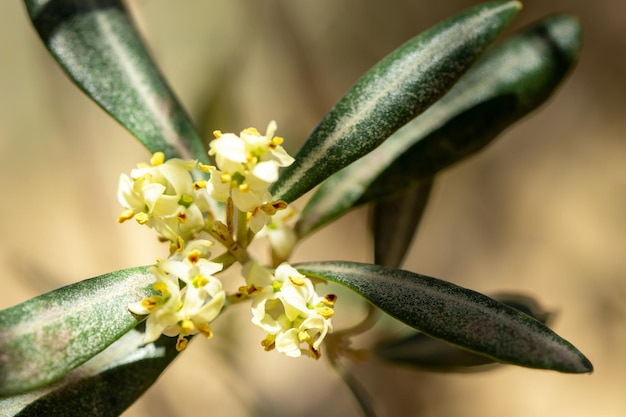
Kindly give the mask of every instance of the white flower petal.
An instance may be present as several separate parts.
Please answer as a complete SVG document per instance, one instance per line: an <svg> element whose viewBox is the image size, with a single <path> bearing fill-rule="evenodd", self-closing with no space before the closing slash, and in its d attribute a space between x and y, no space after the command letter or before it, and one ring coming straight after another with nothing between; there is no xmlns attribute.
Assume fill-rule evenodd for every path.
<svg viewBox="0 0 626 417"><path fill-rule="evenodd" d="M252 175L266 183L270 184L275 182L278 178L278 172L279 168L275 161L265 161L257 164L252 171Z"/></svg>

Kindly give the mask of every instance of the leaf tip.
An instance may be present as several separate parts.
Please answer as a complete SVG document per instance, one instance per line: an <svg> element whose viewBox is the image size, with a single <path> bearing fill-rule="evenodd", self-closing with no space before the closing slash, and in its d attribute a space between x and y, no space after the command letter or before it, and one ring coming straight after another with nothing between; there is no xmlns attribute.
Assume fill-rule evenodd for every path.
<svg viewBox="0 0 626 417"><path fill-rule="evenodd" d="M592 362L585 356L581 353L581 362L579 367L575 373L586 373L590 374L593 373L594 369Z"/></svg>
<svg viewBox="0 0 626 417"><path fill-rule="evenodd" d="M593 373L594 369L593 365L589 359L585 355L572 345L571 344L568 350L571 355L560 356L559 366L550 367L547 369L552 369L562 373L579 374L587 373L589 374Z"/></svg>
<svg viewBox="0 0 626 417"><path fill-rule="evenodd" d="M557 50L561 52L568 61L574 61L579 54L582 43L582 27L579 18L575 16L566 14L558 14L546 19L545 28L548 37L555 45Z"/></svg>

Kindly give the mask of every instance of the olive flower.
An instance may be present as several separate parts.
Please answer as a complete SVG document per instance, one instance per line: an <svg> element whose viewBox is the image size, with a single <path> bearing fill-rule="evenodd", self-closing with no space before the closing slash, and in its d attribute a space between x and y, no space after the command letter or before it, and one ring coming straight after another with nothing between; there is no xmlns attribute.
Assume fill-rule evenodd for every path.
<svg viewBox="0 0 626 417"><path fill-rule="evenodd" d="M149 269L157 281L153 286L155 294L139 302L130 304L128 308L132 312L139 315L148 315L144 343L154 342L162 334L169 336L178 336L177 349L182 351L188 342L187 336L200 333L209 338L213 335L209 323L217 317L224 305L226 296L220 280L212 275L222 270L222 265L208 260L210 253L206 250L213 243L206 240L196 240L187 245L185 249L174 253L167 259L159 262Z"/></svg>
<svg viewBox="0 0 626 417"><path fill-rule="evenodd" d="M243 129L239 136L231 133L214 132L215 139L211 141L209 154L215 156L217 167L205 167L211 175L211 179L207 186L207 190L212 197L219 201L226 201L228 197L232 198L236 208L244 212L250 212L271 200L271 195L268 190L271 184L278 179L279 168L292 164L294 160L282 147L283 138L274 135L276 128L276 124L273 120L268 126L264 137L254 128Z"/></svg>
<svg viewBox="0 0 626 417"><path fill-rule="evenodd" d="M203 189L205 183L194 183L190 173L196 167L196 161L190 160L172 159L165 161L163 153L157 151L151 159L151 165L141 164L128 175L121 174L118 190L118 199L125 209L117 219L120 223L133 218L140 224L146 224L155 229L161 237L175 243L181 239L185 241L190 240L205 227L205 223L210 211L208 198Z"/></svg>
<svg viewBox="0 0 626 417"><path fill-rule="evenodd" d="M310 356L316 359L321 356L320 346L327 334L332 332L331 318L334 312L333 307L336 297L331 294L324 296L320 296L316 293L312 281L287 263L282 264L273 272L255 263L250 263L242 270L248 285L240 290L255 298L252 305L253 323L268 333L262 344L266 350L275 349L289 357L299 357L304 352L308 352Z"/></svg>

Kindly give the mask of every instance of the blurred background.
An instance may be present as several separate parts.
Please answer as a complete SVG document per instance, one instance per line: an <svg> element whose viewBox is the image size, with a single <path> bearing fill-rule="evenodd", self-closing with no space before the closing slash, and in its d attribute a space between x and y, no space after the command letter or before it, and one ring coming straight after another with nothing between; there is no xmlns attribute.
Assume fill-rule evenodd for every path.
<svg viewBox="0 0 626 417"><path fill-rule="evenodd" d="M537 297L544 307L557 314L552 327L591 358L596 370L592 375L569 375L511 367L475 374L432 374L369 362L355 367L355 373L372 396L381 416L616 416L626 415L626 356L622 350L626 340L626 236L626 124L624 114L626 59L625 5L619 0L527 0L508 33L553 12L577 14L584 28L584 49L577 69L546 106L512 128L486 150L440 175L405 269L437 277L483 292L516 291ZM116 200L117 177L148 158L148 153L69 81L45 51L20 2L0 2L0 173L3 195L0 205L0 261L2 268L2 309L48 290L117 269L152 263L166 252L149 229L114 221L121 210ZM360 0L273 0L189 1L138 0L129 5L157 62L206 138L213 129L236 132L250 125L262 129L274 118L292 153L334 103L362 73L397 46L432 25L472 5L478 1ZM294 360L263 351L257 342L264 336L248 324L250 311L246 307L230 309L216 321L213 340L193 343L125 416L314 416L359 416L359 412L347 390L324 361ZM366 210L357 210L298 246L296 260L337 259L371 261ZM337 317L345 307L344 323L359 321L360 310L339 305Z"/></svg>

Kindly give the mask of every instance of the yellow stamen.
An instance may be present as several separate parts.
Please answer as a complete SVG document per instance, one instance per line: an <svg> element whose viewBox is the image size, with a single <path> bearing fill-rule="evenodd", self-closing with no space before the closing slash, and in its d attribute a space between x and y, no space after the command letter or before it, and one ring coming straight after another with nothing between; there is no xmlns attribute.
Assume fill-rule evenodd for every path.
<svg viewBox="0 0 626 417"><path fill-rule="evenodd" d="M277 136L276 136L270 141L269 146L270 148L274 149L281 145L284 141L284 138Z"/></svg>
<svg viewBox="0 0 626 417"><path fill-rule="evenodd" d="M143 213L139 213L134 216L135 220L140 224L145 224L150 220L150 216L146 213L142 212Z"/></svg>
<svg viewBox="0 0 626 417"><path fill-rule="evenodd" d="M185 242L183 238L177 235L176 240L176 241L171 244L170 249L170 253L179 252L179 253L183 251L185 246Z"/></svg>
<svg viewBox="0 0 626 417"><path fill-rule="evenodd" d="M122 223L132 218L135 214L134 210L132 209L126 209L119 215L117 219L118 223Z"/></svg>
<svg viewBox="0 0 626 417"><path fill-rule="evenodd" d="M277 211L285 209L289 206L288 205L287 203L281 200L280 201L276 201L268 203L265 203L260 206L261 211L262 211L267 215L271 216L275 215Z"/></svg>
<svg viewBox="0 0 626 417"><path fill-rule="evenodd" d="M224 184L226 183L230 183L232 179L230 175L226 173L222 173L220 177L220 181Z"/></svg>
<svg viewBox="0 0 626 417"><path fill-rule="evenodd" d="M309 345L309 353L310 357L316 360L318 360L320 357L321 359L321 352L313 347L312 345Z"/></svg>
<svg viewBox="0 0 626 417"><path fill-rule="evenodd" d="M334 311L331 307L325 306L319 306L321 307L316 307L316 312L321 315L324 319L329 319L334 315Z"/></svg>
<svg viewBox="0 0 626 417"><path fill-rule="evenodd" d="M196 264L200 259L202 254L198 249L191 251L187 256L187 260L192 264Z"/></svg>
<svg viewBox="0 0 626 417"><path fill-rule="evenodd" d="M157 305L156 301L154 299L150 298L146 298L141 301L141 306L147 309L148 310L153 310Z"/></svg>
<svg viewBox="0 0 626 417"><path fill-rule="evenodd" d="M326 294L323 298L323 303L330 306L334 305L338 297L334 294Z"/></svg>
<svg viewBox="0 0 626 417"><path fill-rule="evenodd" d="M249 284L251 285L243 286L239 287L238 290L240 293L249 296L253 295L256 293L262 290L262 287L257 287L253 284Z"/></svg>
<svg viewBox="0 0 626 417"><path fill-rule="evenodd" d="M305 283L304 279L302 277L296 276L289 276L289 281L290 279L291 283L297 286L303 286Z"/></svg>
<svg viewBox="0 0 626 417"><path fill-rule="evenodd" d="M222 135L222 131L220 130L215 130L211 133L213 133L213 135L216 139L221 137Z"/></svg>
<svg viewBox="0 0 626 417"><path fill-rule="evenodd" d="M188 343L188 341L183 335L179 335L177 340L176 347L177 351L179 352L183 351L186 347Z"/></svg>
<svg viewBox="0 0 626 417"><path fill-rule="evenodd" d="M164 163L165 159L165 156L163 152L155 152L152 156L150 160L150 164L153 166L158 166Z"/></svg>
<svg viewBox="0 0 626 417"><path fill-rule="evenodd" d="M198 168L202 171L206 173L209 173L211 169L215 169L215 167L210 165L206 165L200 162L198 162Z"/></svg>
<svg viewBox="0 0 626 417"><path fill-rule="evenodd" d="M213 337L213 333L211 328L208 324L203 323L199 324L198 324L197 328L199 332L200 333L208 339L212 338Z"/></svg>
<svg viewBox="0 0 626 417"><path fill-rule="evenodd" d="M205 189L207 184L207 181L205 180L199 180L201 181L197 181L192 184L195 190Z"/></svg>
<svg viewBox="0 0 626 417"><path fill-rule="evenodd" d="M188 218L186 213L184 212L178 212L176 216L178 220L181 224L185 224Z"/></svg>
<svg viewBox="0 0 626 417"><path fill-rule="evenodd" d="M265 351L270 351L274 349L275 347L275 337L276 336L269 334L265 339L261 341L261 345L263 346Z"/></svg>
<svg viewBox="0 0 626 417"><path fill-rule="evenodd" d="M246 184L240 184L238 188L241 193L245 193L249 191L250 189L250 188L249 184L245 183Z"/></svg>
<svg viewBox="0 0 626 417"><path fill-rule="evenodd" d="M154 284L153 283L153 288L155 291L159 291L163 296L169 296L170 294L166 284L164 282L160 281Z"/></svg>
<svg viewBox="0 0 626 417"><path fill-rule="evenodd" d="M261 136L257 129L253 127L250 127L243 130L242 133L249 134L247 135Z"/></svg>

